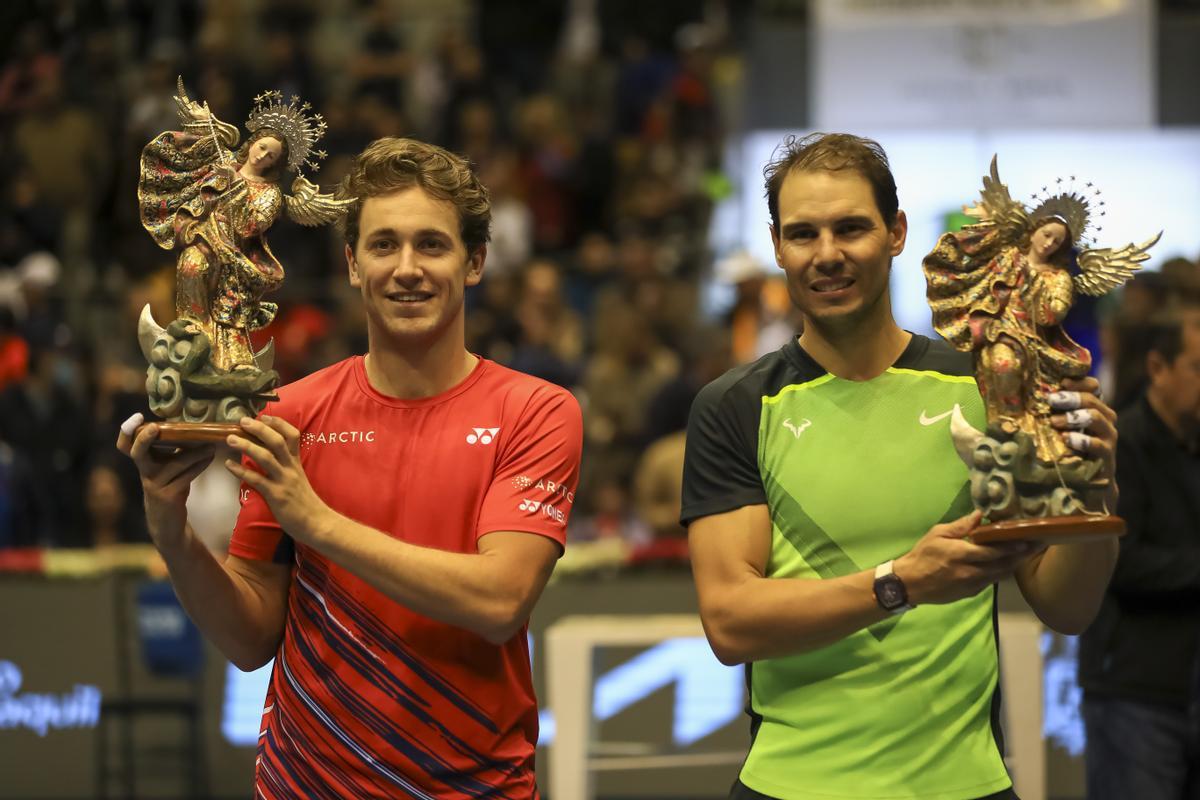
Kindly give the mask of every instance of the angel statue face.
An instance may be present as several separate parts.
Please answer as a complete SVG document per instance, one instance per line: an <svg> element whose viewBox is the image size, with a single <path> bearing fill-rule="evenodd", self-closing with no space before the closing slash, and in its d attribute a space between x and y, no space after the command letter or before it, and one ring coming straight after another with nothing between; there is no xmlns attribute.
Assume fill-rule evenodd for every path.
<svg viewBox="0 0 1200 800"><path fill-rule="evenodd" d="M266 137L257 141L251 148L248 157L248 162L255 171L261 175L270 169L274 164L278 162L282 154L282 145L281 141L272 137Z"/></svg>
<svg viewBox="0 0 1200 800"><path fill-rule="evenodd" d="M1030 247L1029 252L1035 261L1042 264L1052 264L1060 260L1060 255L1065 253L1069 248L1069 232L1065 224L1055 219L1049 219L1037 227L1030 235Z"/></svg>
<svg viewBox="0 0 1200 800"><path fill-rule="evenodd" d="M259 130L247 141L239 155L244 165L242 171L249 177L260 180L274 180L278 179L286 162L288 153L284 138L269 130Z"/></svg>

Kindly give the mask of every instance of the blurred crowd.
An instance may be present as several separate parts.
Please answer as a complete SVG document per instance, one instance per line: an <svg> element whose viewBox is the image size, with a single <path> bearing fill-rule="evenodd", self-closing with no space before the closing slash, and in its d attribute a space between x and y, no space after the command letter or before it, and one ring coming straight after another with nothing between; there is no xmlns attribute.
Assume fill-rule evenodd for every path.
<svg viewBox="0 0 1200 800"><path fill-rule="evenodd" d="M1099 375L1106 396L1113 407L1120 410L1137 401L1147 385L1147 355L1158 327L1163 319L1172 316L1188 321L1200 314L1200 264L1187 258L1173 257L1162 262L1156 271L1143 271L1126 284L1122 290L1104 299L1099 309L1098 342L1102 357ZM1192 415L1200 422L1200 408L1192 409Z"/></svg>
<svg viewBox="0 0 1200 800"><path fill-rule="evenodd" d="M160 131L179 129L174 100L176 77L221 120L240 126L264 89L307 99L329 124L321 147L331 154L313 180L330 189L341 178L351 157L378 136L414 136L469 156L492 193L494 223L484 283L468 297L467 337L471 351L574 390L585 409L587 457L572 519L574 540L612 540L633 547L683 535L675 519L685 417L696 389L731 364L732 345L722 320L706 322L700 312L700 279L711 272L707 235L711 207L730 190L721 168L723 136L735 123L742 70L734 42L738 22L735 3L615 0L438 0L183 0L179 2L34 0L9 7L0 77L0 159L6 178L0 215L0 547L82 547L145 540L137 476L112 447L120 421L145 407L145 361L136 345L136 317L147 303L159 320L173 318L174 253L158 249L139 223L136 198L139 152ZM365 348L365 326L333 228L304 229L283 220L267 237L287 272L277 319L261 336L275 339L276 365L285 383ZM238 506L232 479L216 467L197 480L189 504L194 527L219 550ZM758 309L744 296L733 313L751 321L740 347L752 350Z"/></svg>
<svg viewBox="0 0 1200 800"><path fill-rule="evenodd" d="M745 8L727 0L525 0L182 0L178 2L29 0L8 6L0 71L0 161L5 177L0 213L0 547L81 547L146 540L136 474L112 447L120 421L145 407L145 362L136 344L136 319L147 303L159 321L173 317L174 261L139 225L136 200L138 153L160 131L177 129L175 77L220 119L240 126L263 89L298 95L324 114L330 128L320 146L331 154L314 179L328 189L339 181L352 155L379 136L413 136L466 154L493 195L493 235L482 285L468 294L467 343L471 351L569 388L579 397L586 416L584 471L572 518L571 540L619 543L620 554L678 555L684 534L677 521L686 414L696 390L728 368L778 347L796 328L783 283L743 253L715 262L707 241L711 210L731 189L721 169L726 136L738 129L744 74L739 38ZM365 348L365 325L357 295L347 284L340 242L331 228L305 229L282 220L268 237L287 273L277 319L261 336L275 341L277 367L286 383ZM1097 314L1085 343L1098 343L1108 395L1119 403L1135 396L1144 376L1140 327L1163 307L1200 301L1197 266L1178 259L1136 280ZM222 548L238 506L232 479L217 467L197 480L190 503L192 523L216 550ZM714 279L729 286L727 307L714 313L705 290Z"/></svg>

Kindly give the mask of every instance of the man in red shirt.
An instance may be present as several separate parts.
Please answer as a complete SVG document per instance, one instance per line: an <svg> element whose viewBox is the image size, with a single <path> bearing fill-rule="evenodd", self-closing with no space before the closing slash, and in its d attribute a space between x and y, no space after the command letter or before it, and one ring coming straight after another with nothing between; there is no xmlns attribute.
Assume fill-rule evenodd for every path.
<svg viewBox="0 0 1200 800"><path fill-rule="evenodd" d="M405 139L381 139L362 152L342 187L342 196L356 199L343 224L350 284L361 290L367 316L368 354L347 359L279 390L280 399L228 440L244 457L225 466L242 481L240 514L226 560L215 560L187 525L185 503L190 482L212 458L211 451L190 451L163 463L148 451L159 432L153 423L117 442L141 470L149 526L183 605L201 628L234 663L248 671L276 658L265 704L256 773L257 798L537 798L533 766L538 718L525 633L529 615L564 547L566 524L576 489L582 436L580 408L567 391L473 355L464 347L464 288L481 280L490 220L488 194L464 160L437 147Z"/></svg>

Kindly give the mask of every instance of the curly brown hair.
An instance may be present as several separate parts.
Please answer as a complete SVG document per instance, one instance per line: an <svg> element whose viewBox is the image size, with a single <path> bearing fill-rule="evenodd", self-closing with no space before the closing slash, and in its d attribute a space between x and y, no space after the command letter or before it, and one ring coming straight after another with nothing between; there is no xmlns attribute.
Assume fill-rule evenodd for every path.
<svg viewBox="0 0 1200 800"><path fill-rule="evenodd" d="M249 154L250 147L256 142L265 138L274 138L281 144L281 150L279 157L272 166L262 177L266 180L277 182L281 179L287 166L289 155L289 148L286 138L280 133L270 128L260 128L250 135L242 144L236 153L235 160L237 164L244 165Z"/></svg>
<svg viewBox="0 0 1200 800"><path fill-rule="evenodd" d="M372 142L355 160L349 172L340 185L337 193L338 199L351 199L355 201L341 218L338 227L347 246L354 250L359 237L359 225L363 204L366 199L417 186L437 198L448 201L456 208L460 221L460 232L469 256L490 241L491 210L489 193L479 180L469 161L440 147L411 139L392 137L385 137Z"/></svg>
<svg viewBox="0 0 1200 800"><path fill-rule="evenodd" d="M792 171L821 171L836 172L848 170L858 173L870 183L879 212L888 228L895 223L899 208L896 185L886 154L881 146L873 140L844 133L814 133L803 137L789 136L781 143L764 169L765 189L772 226L775 230L779 230L779 195L785 179Z"/></svg>

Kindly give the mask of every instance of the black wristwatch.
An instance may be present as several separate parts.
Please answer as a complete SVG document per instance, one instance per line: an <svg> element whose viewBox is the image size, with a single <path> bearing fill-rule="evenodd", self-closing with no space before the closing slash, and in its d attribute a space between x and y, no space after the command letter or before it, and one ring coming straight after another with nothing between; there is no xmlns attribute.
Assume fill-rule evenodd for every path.
<svg viewBox="0 0 1200 800"><path fill-rule="evenodd" d="M892 614L900 614L915 607L909 603L907 590L903 582L893 571L893 561L890 560L876 567L873 590L878 606Z"/></svg>

